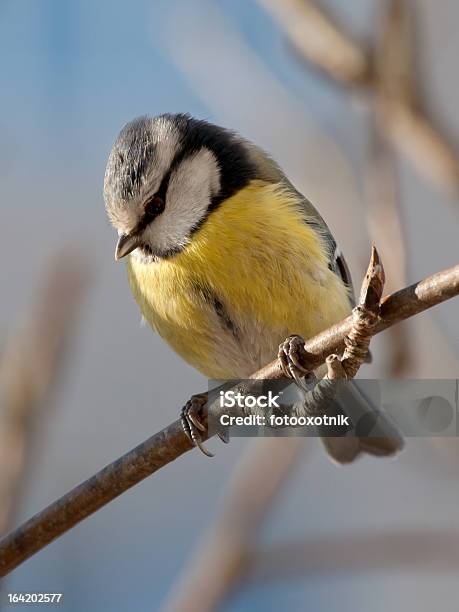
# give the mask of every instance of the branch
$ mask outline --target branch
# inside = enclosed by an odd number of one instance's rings
[[[374,334],[376,325],[379,319],[380,304],[385,281],[385,275],[383,266],[378,253],[373,246],[369,267],[362,284],[358,307],[354,308],[352,315],[353,321],[351,330],[344,340],[345,348],[341,362],[346,378],[350,379],[354,377],[367,356],[371,338]],[[333,353],[335,367],[331,367],[333,378],[337,378],[336,365],[336,357]],[[331,363],[329,355],[326,361],[330,369]]]
[[[136,484],[193,448],[178,419],[167,427],[144,442],[53,503],[0,541],[0,577],[5,575],[55,539]],[[459,294],[459,265],[434,275],[384,298],[380,306],[380,318],[375,327],[376,334],[399,322],[424,311]],[[302,364],[307,370],[313,370],[323,363],[330,354],[343,352],[345,339],[352,329],[353,321],[352,315],[306,342],[306,363]],[[278,358],[254,374],[252,378],[259,379],[267,378],[280,379],[284,377]]]
[[[311,0],[259,0],[260,4],[279,21],[285,30],[295,50],[305,59],[334,80],[347,85],[357,85],[368,84],[371,79],[371,64],[367,52],[355,42],[321,10]]]
[[[459,568],[459,535],[457,531],[444,529],[431,531],[413,529],[373,534],[357,534],[310,537],[302,541],[287,542],[258,550],[247,562],[247,572],[245,577],[248,583],[261,580],[268,581],[309,577],[319,574],[328,576],[332,573],[352,573],[373,571],[383,569],[407,568],[410,572],[416,569],[422,569],[438,571],[451,571]]]
[[[391,98],[390,104],[382,104],[381,117],[385,125],[386,135],[395,149],[405,155],[419,172],[448,193],[458,194],[459,190],[459,158],[456,149],[428,115],[418,110],[423,106],[420,93],[415,86],[412,67],[413,57],[411,39],[416,38],[415,23],[407,8],[414,9],[406,0],[390,0],[388,13],[385,17],[385,29],[383,45],[389,52],[383,66],[378,65],[378,54],[371,49],[367,50],[352,39],[339,24],[333,22],[330,17],[311,0],[257,0],[276,19],[301,57],[339,84],[349,87],[351,91],[355,90],[381,94],[380,85],[381,77],[386,81],[386,68],[390,65],[392,76],[390,89],[385,88],[384,95]],[[392,48],[386,43],[395,43]]]
[[[391,0],[388,4],[382,30],[381,39],[375,48],[374,56],[375,68],[375,88],[378,94],[373,99],[371,105],[369,152],[366,171],[367,216],[367,225],[373,243],[378,244],[384,257],[385,266],[391,283],[386,287],[390,290],[406,285],[407,256],[401,212],[401,191],[396,164],[396,156],[386,137],[385,111],[396,101],[407,106],[413,106],[415,95],[415,76],[414,61],[416,50],[413,32],[413,7],[399,0]],[[414,363],[413,347],[409,337],[409,326],[405,326],[400,330],[395,328],[391,330],[389,347],[389,367],[391,375],[399,376]]]

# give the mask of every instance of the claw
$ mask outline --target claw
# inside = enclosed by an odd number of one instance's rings
[[[293,379],[298,387],[305,392],[307,392],[308,388],[304,378],[309,376],[310,372],[302,366],[299,356],[304,349],[304,339],[296,335],[291,335],[279,346],[278,356],[280,360],[282,369],[286,376]]]
[[[199,419],[199,414],[207,401],[207,394],[202,394],[193,396],[182,409],[181,414],[181,422],[183,430],[193,445],[198,447],[202,453],[209,457],[213,457],[214,455],[206,449],[202,442],[201,436],[199,432],[205,432],[206,429]]]
[[[203,454],[210,458],[214,457],[214,454],[207,449],[206,448],[202,443],[201,439],[200,439],[199,435],[195,437],[193,441],[194,441],[195,446],[197,446]]]
[[[192,438],[191,431],[189,427],[187,419],[183,416],[181,415],[180,419],[181,421],[182,428],[184,432],[191,442],[193,441]]]
[[[297,370],[290,365],[288,369],[289,369],[290,374],[297,386],[301,388],[303,391],[307,391],[307,387],[303,379],[298,375]]]
[[[226,444],[229,444],[230,440],[230,438],[228,432],[220,432],[217,434],[221,441]]]
[[[206,432],[206,429],[193,412],[190,411],[188,414],[188,417],[191,422],[194,426],[195,428],[202,432]]]

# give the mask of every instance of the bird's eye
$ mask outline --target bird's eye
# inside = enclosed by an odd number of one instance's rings
[[[150,216],[155,217],[163,211],[165,206],[164,201],[160,196],[156,195],[146,202],[144,209],[145,213]]]

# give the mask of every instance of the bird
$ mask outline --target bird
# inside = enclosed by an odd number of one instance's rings
[[[307,373],[299,371],[294,352],[303,341],[349,315],[354,304],[353,288],[348,266],[323,218],[309,200],[296,189],[276,162],[260,148],[234,131],[182,113],[142,116],[131,121],[122,128],[110,152],[105,172],[103,192],[107,216],[118,233],[115,260],[127,258],[127,271],[130,288],[145,320],[183,359],[211,380],[244,380],[274,358],[279,349],[285,373],[298,382]],[[378,456],[393,455],[402,447],[401,437],[393,423],[365,397],[355,392],[360,414],[377,415],[380,434],[376,437],[323,438],[326,450],[337,463],[349,463],[364,452]],[[198,393],[183,407],[182,422],[186,433],[203,451],[199,432],[204,429],[198,415],[206,398]]]

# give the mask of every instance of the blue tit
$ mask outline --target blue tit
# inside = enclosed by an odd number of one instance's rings
[[[136,118],[122,129],[110,153],[105,175],[104,196],[108,216],[119,235],[115,259],[128,257],[127,268],[130,287],[145,320],[183,358],[207,377],[218,380],[247,378],[274,358],[282,341],[293,333],[308,338],[347,316],[353,306],[353,292],[348,268],[327,225],[311,203],[296,190],[276,163],[262,150],[234,132],[183,114],[165,114],[160,116]],[[400,441],[387,421],[387,437],[355,439],[351,449],[345,439],[326,444],[327,451],[339,462],[351,462],[362,450],[375,455],[390,455],[400,448]],[[363,411],[374,410],[365,398],[359,398]]]

